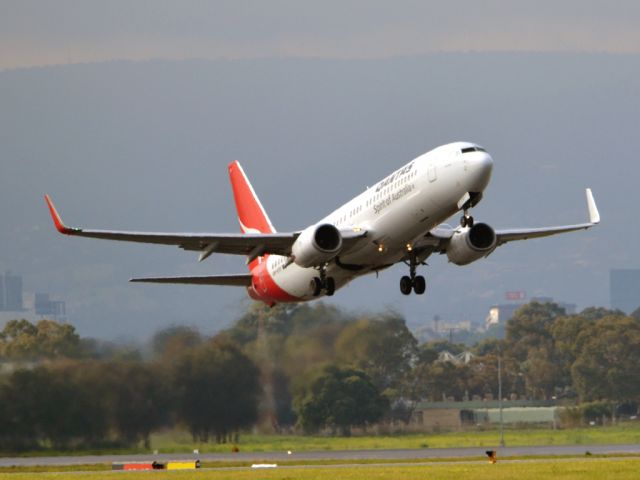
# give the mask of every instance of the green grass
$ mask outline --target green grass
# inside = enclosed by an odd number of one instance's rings
[[[292,459],[277,462],[279,467],[288,466],[337,466],[345,464],[367,466],[372,464],[380,465],[440,463],[457,463],[482,462],[487,460],[483,454],[475,457],[418,458],[400,459],[355,459],[351,460],[335,459],[301,460]],[[78,472],[109,471],[113,470],[110,463],[58,465],[46,466],[40,465],[22,466],[0,467],[0,474],[9,473],[61,473]],[[206,461],[201,463],[201,468],[205,469],[234,468],[241,467],[248,468],[254,463],[274,463],[269,460],[236,461]],[[499,461],[510,461],[521,460],[534,461],[586,458],[582,455],[560,455],[556,456],[550,455],[529,455],[525,456],[510,456]],[[597,454],[586,457],[589,459],[619,459],[624,458],[640,460],[640,454]]]
[[[449,480],[471,479],[478,480],[510,480],[514,478],[521,480],[537,480],[541,478],[552,478],[562,480],[599,480],[603,478],[626,480],[637,479],[640,466],[640,459],[626,460],[592,460],[538,461],[522,463],[500,463],[493,465],[487,463],[469,464],[438,464],[407,466],[367,466],[331,468],[325,467],[307,469],[299,468],[281,468],[255,471],[250,469],[218,471],[157,471],[151,474],[153,479],[188,479],[209,480],[225,479],[234,480],[255,479],[266,480],[292,479],[307,480],[324,480],[330,477],[350,480],[381,479],[412,479]],[[143,472],[93,472],[83,473],[68,473],[46,474],[57,479],[74,479],[81,480],[147,478]],[[0,478],[28,480],[43,479],[43,473],[0,473]]]
[[[244,434],[240,436],[240,441],[237,445],[241,452],[280,452],[290,450],[294,452],[375,449],[407,449],[473,447],[496,447],[499,441],[498,429],[428,434],[399,434],[395,435],[338,437],[286,435],[264,435]],[[512,428],[505,430],[505,441],[507,446],[623,444],[640,444],[640,424],[632,423],[625,423],[617,426],[576,428],[557,430],[537,428],[520,429]],[[75,451],[58,451],[44,450],[20,453],[19,456],[42,456],[96,454],[113,454],[150,453],[157,449],[160,453],[190,453],[196,448],[202,453],[229,453],[233,445],[209,443],[205,444],[194,442],[188,432],[174,431],[152,434],[150,451],[141,447],[133,448]],[[14,455],[4,451],[4,456]]]
[[[417,448],[488,447],[497,445],[499,441],[499,430],[455,432],[432,434],[408,434],[388,436],[367,436],[339,437],[276,435],[242,435],[237,445],[242,452],[270,452],[290,450],[296,452],[320,450],[398,449]],[[640,425],[632,424],[623,424],[618,426],[581,428],[560,430],[544,429],[509,429],[505,431],[505,441],[507,446],[559,445],[628,444],[640,443]],[[152,449],[167,453],[190,452],[197,448],[201,453],[230,452],[232,444],[194,444],[188,433],[172,432],[152,435]]]

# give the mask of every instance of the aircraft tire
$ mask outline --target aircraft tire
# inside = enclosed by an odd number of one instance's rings
[[[326,280],[326,285],[325,292],[327,296],[332,296],[335,292],[335,281],[333,277],[327,277]]]
[[[406,276],[402,276],[400,280],[400,289],[401,293],[405,295],[409,295],[411,293],[412,289],[412,282],[410,277]]]
[[[463,228],[465,227],[469,227],[469,228],[473,227],[474,223],[474,220],[472,216],[465,216],[463,215],[460,220],[460,224]]]
[[[424,294],[424,293],[426,289],[426,281],[424,277],[422,276],[416,276],[414,279],[413,285],[413,289],[415,293],[419,295]]]
[[[312,281],[312,285],[313,295],[314,296],[316,297],[320,295],[322,288],[322,283],[319,277],[314,277]]]

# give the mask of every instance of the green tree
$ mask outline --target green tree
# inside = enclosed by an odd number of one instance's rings
[[[565,315],[565,310],[553,303],[548,303],[542,304],[537,302],[533,302],[523,306],[517,310],[512,318],[507,322],[506,333],[506,340],[516,358],[522,362],[526,359],[530,348],[547,347],[553,343],[552,326],[557,318]]]
[[[609,400],[619,403],[640,398],[640,372],[638,368],[640,361],[640,321],[632,317],[611,315],[600,319],[592,324],[590,328],[583,330],[578,337],[578,342],[581,346],[571,371],[575,386],[582,401]]]
[[[617,309],[607,309],[603,307],[587,307],[578,315],[588,321],[594,321],[599,320],[607,316],[612,316],[610,315],[619,316],[624,316],[625,313]]]
[[[225,441],[239,429],[253,424],[257,417],[258,402],[261,392],[258,369],[254,364],[238,347],[223,336],[219,336],[176,359],[173,375],[173,385],[176,390],[177,404],[177,412],[181,420],[186,424],[195,440],[207,441],[212,434],[220,442]]]
[[[407,327],[404,319],[394,313],[381,318],[363,319],[348,325],[342,332],[336,341],[336,352],[340,362],[363,370],[369,375],[376,386],[382,391],[389,389],[396,389],[410,370],[418,352],[417,341]]]
[[[37,357],[37,327],[25,319],[20,320],[12,320],[7,323],[0,334],[0,354],[5,358],[13,360],[28,360]]]
[[[467,392],[467,383],[470,371],[468,366],[464,365],[455,365],[449,362],[438,362],[433,363],[425,372],[425,388],[428,393],[428,398],[432,401],[441,401],[452,397],[458,400],[462,400]]]
[[[486,338],[475,344],[472,350],[474,354],[480,357],[491,354],[497,355],[500,352],[504,352],[507,350],[506,341],[495,338]]]
[[[203,340],[201,335],[196,329],[186,326],[172,326],[159,331],[155,334],[151,341],[152,350],[155,356],[164,358],[170,361],[186,351],[195,347],[201,344]]]
[[[111,378],[110,392],[108,391],[110,412],[113,426],[118,434],[119,438],[127,444],[136,444],[141,440],[146,448],[150,448],[150,436],[151,432],[168,423],[168,419],[171,399],[165,375],[154,373],[158,370],[152,365],[136,362],[119,362],[104,366],[105,373]]]
[[[363,426],[378,421],[388,409],[389,405],[387,399],[381,395],[367,374],[360,370],[331,366],[325,368],[322,372],[309,386],[306,392],[297,397],[295,401],[296,409],[301,426],[308,432],[313,432],[325,427],[329,427],[335,432],[339,430],[342,435],[350,435],[351,426]]]
[[[504,341],[500,341],[500,345],[491,344],[491,348],[486,348],[484,355],[478,355],[472,359],[468,366],[469,370],[466,385],[467,392],[469,397],[476,395],[483,397],[490,393],[496,400],[498,397],[499,389],[498,382],[498,359],[500,356],[501,364],[502,390],[503,399],[513,393],[520,395],[524,394],[525,390],[524,385],[524,380],[519,369],[519,364],[515,359],[508,355],[508,350],[505,349]]]
[[[1,436],[15,447],[28,446],[35,447],[40,442],[49,442],[54,448],[61,449],[83,445],[94,445],[107,435],[107,414],[101,402],[94,401],[91,388],[80,384],[64,370],[39,367],[31,370],[16,370],[9,378],[2,391],[2,399],[9,417],[9,422],[3,426]]]
[[[532,302],[518,309],[513,318],[507,322],[506,333],[506,343],[510,349],[505,353],[519,362],[518,368],[524,377],[527,394],[537,398],[549,398],[555,394],[556,389],[562,389],[570,384],[570,365],[563,362],[564,357],[556,349],[553,328],[557,320],[565,315],[565,310],[553,303],[542,303]]]
[[[79,355],[80,337],[76,332],[74,326],[49,320],[43,319],[36,323],[38,352],[41,357],[48,358],[67,357],[71,358]]]
[[[59,323],[51,320],[41,320],[35,325],[25,319],[9,321],[0,333],[0,356],[12,360],[33,360],[45,358],[74,357],[78,356],[80,352],[80,338],[72,325]]]

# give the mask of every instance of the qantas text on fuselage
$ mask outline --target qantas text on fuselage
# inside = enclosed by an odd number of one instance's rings
[[[402,294],[423,294],[427,285],[424,278],[416,271],[431,254],[444,254],[452,264],[466,265],[489,255],[499,246],[511,241],[540,237],[589,228],[599,223],[600,217],[590,189],[586,190],[589,219],[586,223],[550,227],[495,229],[484,223],[474,221],[469,211],[481,200],[491,176],[494,161],[485,149],[473,143],[457,142],[441,146],[418,157],[389,175],[319,221],[299,231],[282,233],[276,231],[239,163],[235,161],[227,166],[242,234],[133,232],[66,227],[49,198],[45,197],[56,227],[62,234],[114,240],[173,245],[199,252],[200,262],[215,253],[245,255],[249,273],[202,276],[133,278],[134,282],[171,283],[242,286],[252,298],[273,305],[279,302],[299,302],[333,294],[356,277],[383,270],[399,262],[405,263],[409,271],[399,280]],[[458,227],[443,225],[444,221],[461,210],[462,214]]]

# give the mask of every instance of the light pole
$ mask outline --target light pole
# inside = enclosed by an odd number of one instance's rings
[[[498,396],[499,412],[500,434],[500,446],[503,447],[505,446],[504,437],[503,413],[502,390],[501,360],[501,350],[499,347],[498,352]]]

